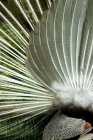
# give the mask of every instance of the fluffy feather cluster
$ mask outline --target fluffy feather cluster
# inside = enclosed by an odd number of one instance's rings
[[[51,86],[51,88],[55,91],[56,91],[55,95],[55,99],[53,103],[55,107],[60,108],[64,107],[65,106],[69,106],[69,104],[71,108],[73,106],[77,107],[80,107],[84,109],[89,109],[87,110],[92,111],[93,109],[93,92],[86,90],[82,88],[78,88],[72,89],[74,88],[65,87],[61,84],[57,82],[53,82]]]

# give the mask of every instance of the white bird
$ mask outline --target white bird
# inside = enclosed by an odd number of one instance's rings
[[[43,11],[39,1],[35,0],[40,13],[42,16],[40,22],[32,4],[29,0],[27,0],[22,3],[17,0],[14,0],[15,4],[17,5],[19,9],[26,20],[29,26],[33,30],[29,38],[29,30],[24,27],[5,6],[1,1],[2,8],[11,18],[11,20],[7,19],[5,15],[1,12],[1,16],[3,20],[1,26],[1,34],[2,32],[0,51],[1,55],[0,56],[0,112],[0,138],[20,139],[27,138],[26,136],[30,136],[30,139],[38,140],[39,134],[42,135],[43,140],[54,140],[79,139],[83,140],[93,139],[93,134],[85,134],[92,130],[93,120],[93,53],[93,0],[56,0],[51,3],[51,1],[47,0],[48,7],[49,9],[43,13]],[[31,13],[33,17],[31,20]],[[42,129],[44,129],[43,134],[42,133]],[[34,27],[34,23],[36,24]]]

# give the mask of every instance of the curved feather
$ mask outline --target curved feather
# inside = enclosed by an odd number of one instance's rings
[[[34,61],[33,66],[34,64],[34,73],[40,78],[36,78],[41,80],[46,87],[51,90],[50,87],[55,81],[67,87],[71,87],[73,88],[77,87],[86,88],[87,80],[85,79],[89,78],[92,73],[92,69],[91,67],[93,63],[92,56],[93,53],[92,48],[93,50],[92,39],[93,31],[91,30],[91,34],[90,36],[89,29],[93,29],[92,28],[93,23],[92,16],[92,11],[93,11],[90,5],[91,4],[92,6],[92,1],[77,0],[75,1],[71,0],[70,2],[67,0],[66,1],[56,0],[49,11],[45,12],[41,21],[37,26],[33,35],[33,44],[31,40],[31,42],[27,56],[30,53],[32,53],[32,58],[29,57],[30,62],[33,58]],[[83,73],[83,68],[80,67],[84,67],[85,63],[88,63],[85,71],[87,72]],[[89,40],[89,47],[85,46],[88,42]],[[28,65],[30,66],[30,64],[28,61]],[[89,28],[87,28],[88,25],[90,27]],[[91,87],[91,82],[89,86]],[[35,63],[37,64],[35,66],[34,63]],[[90,72],[87,70],[90,69]],[[89,77],[88,78],[88,73],[89,73]],[[89,18],[88,22],[87,18]],[[43,77],[41,76],[43,73]],[[85,75],[84,77],[81,75]],[[37,70],[35,70],[36,67]]]

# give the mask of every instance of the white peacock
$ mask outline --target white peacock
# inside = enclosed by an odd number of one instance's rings
[[[42,17],[40,21],[33,8],[31,0],[22,1],[14,0],[15,3],[18,7],[25,20],[26,20],[30,27],[34,32],[32,31],[29,39],[29,32],[14,16],[5,6],[1,1],[1,8],[11,17],[10,21],[2,12],[1,15],[2,19],[1,30],[2,35],[1,39],[0,54],[0,98],[0,138],[21,139],[31,134],[30,138],[36,140],[38,136],[32,136],[32,134],[36,135],[38,127],[41,132],[39,125],[45,122],[50,114],[56,114],[52,118],[46,125],[44,129],[43,136],[43,140],[64,140],[73,138],[77,140],[79,135],[79,140],[85,140],[93,139],[93,133],[85,134],[92,130],[93,120],[92,121],[93,115],[93,0],[56,0],[51,3],[51,1],[47,0],[48,7],[49,9],[43,13],[40,0],[34,0],[37,6]],[[27,7],[29,11],[25,11]]]

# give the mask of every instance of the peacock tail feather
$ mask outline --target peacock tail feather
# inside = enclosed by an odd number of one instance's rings
[[[64,117],[64,114],[59,115],[59,111],[48,124],[49,121],[49,120],[56,111],[60,110],[64,111],[66,108],[70,107],[70,109],[75,108],[81,108],[89,111],[93,113],[93,0],[45,0],[47,1],[39,0],[15,0],[11,2],[11,0],[5,1],[1,0],[0,4],[1,14],[0,12],[1,17],[0,24],[1,28],[0,30],[1,34],[0,41],[0,140],[17,139],[41,140],[43,134],[43,140],[59,140],[71,138],[72,136],[81,135],[84,131],[85,121],[78,119],[72,119],[68,117]],[[71,122],[75,121],[78,127],[78,134],[77,131],[77,126],[73,131],[73,135],[70,130],[67,128],[74,128],[70,123],[67,122],[71,119]],[[64,124],[67,124],[63,134],[59,133],[60,129],[64,130],[63,129]],[[61,124],[61,126],[56,133],[55,127]],[[67,137],[66,133],[64,132],[69,132]],[[90,118],[90,122],[93,123],[93,122]],[[63,120],[62,125],[61,123],[62,118]],[[54,123],[51,123],[53,119]],[[42,133],[44,128],[44,134]],[[72,135],[69,137],[70,133]],[[51,128],[51,131],[48,130]],[[55,121],[57,124],[55,125]],[[58,133],[59,135],[55,134]],[[48,123],[46,127],[45,126]]]
[[[52,94],[50,94],[48,90],[38,82],[34,79],[34,78],[28,71],[25,65],[26,55],[26,48],[29,44],[29,36],[30,32],[34,31],[35,26],[39,21],[40,18],[43,13],[43,10],[46,10],[51,4],[50,0],[46,1],[45,2],[36,0],[35,2],[31,0],[32,1],[26,0],[28,1],[17,1],[19,0],[11,1],[11,0],[6,2],[2,1],[0,3],[1,14],[0,30],[1,34],[0,41],[0,139],[8,139],[8,137],[12,139],[24,137],[26,136],[30,136],[25,139],[42,139],[40,138],[42,137],[38,138],[40,133],[41,135],[42,133],[42,129],[38,128],[42,123],[47,116],[45,116],[41,114],[46,114],[53,98]]]

